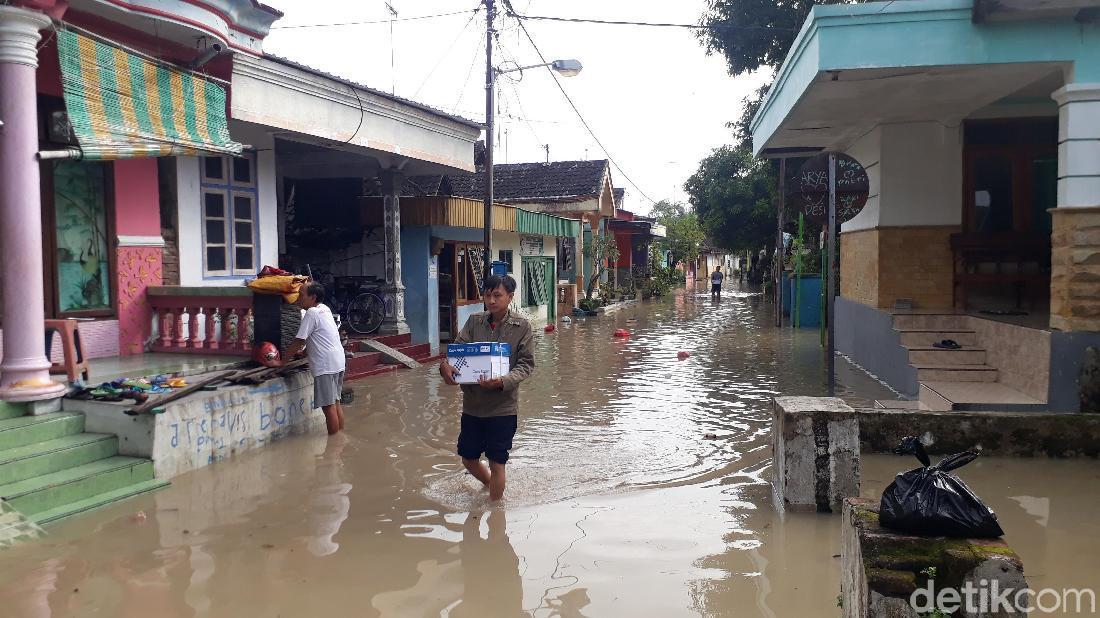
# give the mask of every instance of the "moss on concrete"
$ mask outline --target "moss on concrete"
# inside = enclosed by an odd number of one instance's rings
[[[949,413],[864,409],[859,411],[861,447],[868,452],[890,452],[904,436],[930,434],[935,440],[925,447],[930,454],[948,454],[979,448],[983,454],[1003,456],[1091,457],[1100,459],[1100,414],[1045,413],[1041,412],[1011,413],[954,411]]]
[[[879,568],[867,568],[866,573],[869,588],[885,596],[896,597],[908,597],[918,586],[916,574],[908,571]]]
[[[886,596],[906,596],[920,584],[928,580],[921,572],[935,566],[937,587],[961,587],[965,576],[985,561],[996,558],[1009,559],[1019,566],[1020,560],[1016,553],[1000,539],[966,539],[901,535],[880,526],[877,504],[870,501],[852,501],[853,522],[858,528],[863,561],[870,589]]]

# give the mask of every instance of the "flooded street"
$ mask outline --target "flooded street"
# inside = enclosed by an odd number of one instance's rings
[[[347,436],[299,437],[175,478],[170,488],[52,525],[46,539],[0,553],[0,614],[13,617],[474,616],[836,616],[839,587],[839,517],[776,514],[770,495],[769,399],[778,394],[824,395],[823,361],[816,330],[774,329],[770,305],[754,294],[727,294],[720,303],[690,291],[659,302],[644,303],[537,335],[536,374],[522,386],[520,422],[503,506],[490,510],[487,495],[463,470],[454,452],[461,402],[458,390],[444,386],[434,366],[355,381],[356,401],[347,409]],[[1020,553],[1033,586],[1100,586],[1096,564],[1100,563],[1100,466],[1095,461],[999,460],[990,458],[966,467],[960,474],[996,510],[1014,548]],[[875,455],[864,460],[864,495],[877,496],[896,472],[914,467],[915,460]],[[840,362],[840,394],[859,406],[891,395],[884,387]],[[612,339],[616,327],[633,331],[629,340]],[[690,359],[677,361],[679,350],[691,351]]]

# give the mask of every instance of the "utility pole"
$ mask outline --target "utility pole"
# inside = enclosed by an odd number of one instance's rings
[[[392,3],[388,1],[384,3],[391,16],[389,23],[391,50],[391,94],[395,94],[396,88],[396,70],[395,49],[394,26],[394,20],[398,17],[398,13]]]
[[[550,145],[548,144],[544,144],[543,147],[545,149],[546,155],[546,163],[549,164],[550,160]]]
[[[492,61],[493,39],[495,34],[494,23],[496,12],[495,0],[485,0],[487,22],[486,31],[486,110],[485,133],[486,137],[485,162],[484,239],[484,261],[485,277],[490,276],[492,259],[491,246],[491,239],[493,224],[494,183],[494,160],[493,155],[494,111],[495,72]]]

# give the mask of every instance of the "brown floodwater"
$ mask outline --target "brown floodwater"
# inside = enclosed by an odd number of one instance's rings
[[[772,328],[770,305],[754,294],[728,294],[718,303],[692,291],[597,318],[577,321],[537,338],[537,374],[522,386],[522,410],[505,500],[495,509],[453,456],[461,398],[428,367],[358,381],[345,437],[295,437],[173,479],[172,487],[51,525],[46,538],[0,553],[0,616],[26,618],[85,616],[131,617],[496,616],[838,616],[839,517],[813,514],[777,515],[770,494],[769,400],[774,394],[824,394],[823,360],[816,331]],[[996,510],[1035,587],[1100,587],[1100,464],[1094,461],[1011,460],[987,458],[962,469],[962,477]],[[915,460],[875,455],[864,459],[864,495],[877,495],[896,472],[913,467]],[[891,395],[883,386],[841,362],[840,394],[858,404]],[[615,327],[633,331],[629,340],[612,339]],[[691,351],[690,359],[677,361],[679,350]]]

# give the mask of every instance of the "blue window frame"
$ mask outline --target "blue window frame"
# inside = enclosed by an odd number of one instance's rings
[[[205,278],[246,276],[255,274],[259,257],[258,200],[255,159],[251,154],[238,157],[201,156],[201,200],[203,251],[203,274]]]

